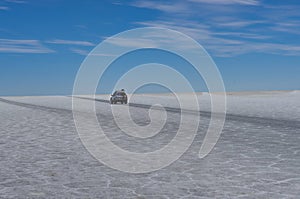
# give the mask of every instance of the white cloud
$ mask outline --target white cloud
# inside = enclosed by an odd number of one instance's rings
[[[255,52],[264,53],[274,54],[295,55],[300,55],[300,45],[292,44],[280,44],[268,42],[268,39],[273,38],[269,35],[262,35],[253,33],[235,32],[216,32],[212,30],[210,26],[197,23],[197,22],[179,20],[181,21],[163,21],[141,22],[137,23],[146,26],[160,27],[167,28],[179,31],[188,35],[195,39],[205,48],[211,53],[215,56],[224,57],[229,57],[247,53]]]
[[[264,35],[252,33],[236,32],[214,32],[216,33],[211,33],[216,36],[227,37],[234,37],[243,39],[243,38],[247,39],[264,40],[272,38],[272,37],[268,35]]]
[[[19,0],[5,0],[6,2],[13,3],[19,3],[17,4],[27,3],[27,1]]]
[[[260,1],[258,0],[190,0],[188,1],[198,3],[215,4],[221,4],[226,5],[233,4],[250,5],[259,5],[260,3]]]
[[[212,31],[210,26],[206,25],[204,25],[194,22],[181,20],[177,22],[176,21],[172,22],[170,21],[166,22],[162,21],[144,22],[138,22],[138,24],[141,24],[146,26],[161,27],[179,31],[183,33],[188,35],[194,39],[198,40],[201,43],[214,43],[235,44],[240,44],[240,41],[236,40],[223,38],[221,37],[217,37],[213,31]],[[185,24],[183,25],[178,25],[176,24]]]
[[[158,47],[156,43],[156,42],[153,41],[149,39],[145,38],[139,38],[141,39],[135,38],[128,38],[114,37],[116,38],[111,38],[107,41],[115,46],[125,47],[142,48],[146,46],[148,47],[152,47],[153,48]]]
[[[91,53],[90,51],[76,48],[70,48],[71,51],[77,54],[84,56],[90,55],[95,56],[110,57],[117,56],[113,54],[103,53],[94,53],[96,52]]]
[[[106,53],[92,53],[88,55],[96,56],[109,57],[115,57],[118,55]]]
[[[70,50],[75,53],[83,56],[87,56],[89,52],[89,51],[76,48],[71,48]]]
[[[273,24],[272,27],[270,27],[271,30],[280,32],[282,33],[286,33],[299,35],[300,33],[300,26],[299,28],[300,21],[284,21],[286,22],[281,22]]]
[[[139,1],[132,6],[157,10],[161,12],[157,20],[136,22],[136,24],[147,26],[162,27],[180,31],[192,37],[205,47],[211,53],[215,56],[233,56],[246,53],[261,52],[286,55],[299,55],[299,40],[291,42],[286,35],[294,34],[295,36],[300,34],[299,21],[295,18],[300,16],[299,11],[300,7],[293,5],[281,5],[279,6],[269,5],[260,0],[190,0],[186,1]],[[254,16],[249,19],[249,16]]]
[[[87,41],[81,41],[69,40],[53,39],[55,40],[45,41],[48,43],[55,44],[70,45],[88,46],[94,46],[96,45],[92,43]]]
[[[200,14],[198,10],[205,11],[205,9],[200,9],[201,7],[206,6],[212,5],[209,10],[214,9],[215,11],[222,10],[232,11],[231,5],[232,6],[240,6],[238,5],[245,6],[257,6],[261,5],[260,1],[258,0],[197,0],[179,1],[173,0],[175,1],[155,1],[145,0],[143,1],[137,1],[131,4],[133,6],[142,8],[146,8],[150,9],[157,10],[167,13],[179,14],[183,15],[192,16],[195,14]]]
[[[9,10],[9,7],[5,6],[0,6],[0,10]]]
[[[54,51],[48,48],[47,48],[40,43],[40,41],[36,40],[22,40],[4,39],[0,39],[0,52],[7,53],[50,53],[54,52]]]
[[[217,23],[215,21],[215,24],[221,27],[236,28],[240,28],[253,25],[266,23],[266,21],[260,20],[247,20],[249,21],[241,20],[236,20],[234,21],[221,22]]]
[[[4,5],[9,5],[9,3],[14,3],[19,4],[28,3],[26,1],[20,0],[3,0],[7,3]],[[6,6],[0,6],[0,11],[3,10],[10,10],[10,7]]]
[[[188,7],[186,6],[187,4],[175,2],[171,2],[167,3],[151,1],[138,1],[134,3],[133,2],[132,6],[143,8],[146,8],[158,10],[165,12],[178,13],[184,13],[189,11]]]

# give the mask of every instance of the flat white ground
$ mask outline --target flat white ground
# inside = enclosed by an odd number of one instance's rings
[[[198,133],[191,147],[181,158],[166,168],[148,174],[134,174],[126,173],[109,168],[92,157],[81,143],[73,121],[71,97],[63,96],[17,97],[0,97],[0,196],[6,198],[46,198],[50,197],[106,198],[297,198],[300,194],[300,91],[286,92],[234,93],[229,93],[227,97],[227,106],[228,114],[221,138],[212,152],[203,159],[198,159],[198,153],[209,122],[209,116],[201,117]],[[150,139],[140,140],[135,139],[123,133],[114,122],[111,112],[111,106],[105,101],[95,101],[99,122],[107,130],[107,136],[115,143],[126,150],[139,151],[149,151],[159,149],[172,139],[178,128],[181,113],[173,111],[167,113],[167,123],[159,134]],[[134,121],[141,126],[149,123],[148,106],[135,106],[134,104],[150,105],[158,103],[164,106],[176,108],[178,104],[174,96],[167,94],[145,94],[131,96],[130,101],[130,111]],[[201,110],[205,112],[210,110],[210,96],[206,93],[198,94],[198,99]],[[98,95],[97,99],[108,100],[109,95]],[[121,110],[126,105],[114,105]],[[190,94],[185,94],[188,101]],[[81,111],[86,111],[84,105]],[[83,96],[89,98],[92,96]],[[80,99],[84,101],[89,99]]]

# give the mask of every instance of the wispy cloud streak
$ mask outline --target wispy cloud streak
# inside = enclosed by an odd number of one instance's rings
[[[70,48],[70,51],[77,54],[84,56],[87,56],[89,52],[89,51],[76,48]]]
[[[7,2],[11,3],[15,3],[20,4],[27,3],[27,1],[21,0],[4,0]]]
[[[157,20],[147,21],[139,21],[135,23],[144,26],[151,26],[168,28],[180,31],[190,36],[199,42],[215,56],[234,56],[242,54],[260,52],[287,55],[300,55],[299,47],[300,43],[296,41],[292,43],[288,40],[285,40],[286,35],[300,35],[300,29],[298,25],[300,21],[300,16],[297,5],[281,5],[275,6],[267,4],[260,0],[198,0],[178,1],[139,1],[131,5],[137,7],[157,10],[161,12]]]
[[[4,39],[0,39],[0,52],[5,53],[50,53],[54,52],[54,51],[44,46],[37,40],[22,40]]]
[[[262,35],[250,33],[236,32],[216,32],[210,29],[210,26],[205,26],[194,23],[181,21],[180,24],[186,24],[184,25],[178,26],[176,22],[165,22],[161,21],[157,22],[142,22],[138,23],[145,26],[162,27],[171,29],[179,31],[184,33],[190,36],[195,39],[201,44],[211,53],[215,56],[222,57],[229,57],[243,54],[248,53],[256,52],[263,53],[280,54],[291,55],[300,55],[300,45],[294,44],[283,44],[273,43],[269,41],[270,36],[266,35]]]
[[[0,10],[9,10],[9,7],[5,6],[0,6]]]
[[[258,0],[188,0],[191,2],[201,3],[212,4],[217,4],[228,5],[233,4],[250,5],[260,5],[260,1]]]
[[[56,40],[45,41],[48,43],[55,44],[70,45],[88,46],[94,46],[96,45],[92,43],[87,41],[82,41],[68,40],[54,39]]]

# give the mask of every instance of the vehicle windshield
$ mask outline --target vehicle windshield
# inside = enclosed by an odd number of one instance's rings
[[[115,91],[113,94],[113,96],[119,95],[120,96],[125,96],[127,94],[125,92],[121,91]]]

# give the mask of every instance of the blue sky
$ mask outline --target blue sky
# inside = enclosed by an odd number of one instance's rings
[[[164,27],[180,31],[190,36],[196,40],[205,48],[215,61],[223,77],[226,89],[230,91],[241,90],[291,90],[300,89],[300,2],[296,0],[215,0],[131,1],[92,1],[26,0],[1,0],[0,5],[0,95],[56,95],[71,94],[76,73],[85,57],[95,46],[107,37],[129,29],[148,26]]]

